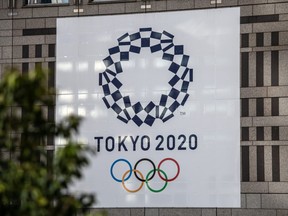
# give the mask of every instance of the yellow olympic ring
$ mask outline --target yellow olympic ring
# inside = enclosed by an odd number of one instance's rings
[[[128,173],[130,173],[130,170],[127,170],[122,177],[122,185],[124,189],[128,192],[133,193],[137,192],[142,189],[142,188],[144,184],[144,182],[141,182],[140,187],[134,190],[132,190],[128,189],[125,185],[125,178]],[[138,173],[141,177],[143,180],[144,178],[143,174],[138,170],[134,169],[131,171]]]

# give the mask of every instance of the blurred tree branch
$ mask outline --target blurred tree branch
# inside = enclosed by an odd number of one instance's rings
[[[81,119],[76,116],[70,116],[60,122],[54,123],[47,120],[43,107],[54,106],[55,90],[47,88],[47,75],[39,68],[24,75],[14,69],[8,70],[3,77],[0,83],[0,208],[1,216],[24,216],[67,216],[75,215],[77,212],[86,213],[95,201],[93,194],[73,194],[69,189],[73,181],[78,180],[82,177],[81,169],[88,165],[87,153],[94,153],[92,149],[73,141],[72,136],[77,133]],[[67,145],[63,146],[56,154],[52,154],[53,158],[52,163],[45,147],[47,143],[47,136],[59,137],[67,140]]]

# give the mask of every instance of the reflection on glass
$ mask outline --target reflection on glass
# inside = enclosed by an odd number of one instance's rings
[[[95,72],[100,73],[104,71],[105,71],[106,68],[103,62],[104,61],[95,61],[94,68]]]
[[[78,140],[79,143],[84,144],[88,144],[88,139],[84,137],[79,137]]]
[[[78,110],[78,115],[82,117],[85,117],[86,115],[86,109],[83,107],[79,107]]]
[[[64,144],[65,146],[67,144],[67,140],[63,138],[59,137],[58,136],[55,140],[55,144],[58,146],[63,145],[64,148]]]
[[[206,114],[211,114],[215,113],[215,104],[205,104],[204,106],[203,113]]]
[[[223,96],[231,94],[232,90],[229,88],[221,88],[218,86],[217,85],[217,90],[216,91],[218,95],[225,95]]]
[[[125,69],[135,68],[136,64],[135,60],[131,59],[129,61],[125,61],[121,62],[122,67]]]
[[[95,119],[100,117],[104,119],[107,118],[107,117],[109,113],[110,112],[104,111],[96,107],[94,109],[90,111],[90,116],[88,117],[94,118],[95,118]]]
[[[78,99],[81,100],[86,100],[88,97],[88,90],[85,90],[82,89],[78,90]]]
[[[160,61],[159,59],[155,59],[153,63],[154,66],[156,66],[154,67],[158,69],[163,68],[167,68],[167,62],[165,62],[162,60]]]
[[[99,112],[97,110],[94,110],[90,111],[90,116],[88,117],[97,118],[99,116]]]
[[[78,99],[81,100],[86,100],[88,98],[88,94],[78,94]]]
[[[86,71],[88,70],[88,62],[79,62],[78,68],[79,72]]]
[[[73,102],[73,99],[74,95],[70,94],[66,95],[62,94],[63,95],[59,95],[58,98],[59,102],[63,102],[68,103]]]
[[[69,3],[69,0],[26,0],[25,3],[30,5],[33,4],[50,4],[48,3],[53,4],[58,4],[65,3]]]
[[[72,90],[68,89],[64,89],[62,88],[58,90],[59,92],[57,93],[61,95],[62,94],[72,94]]]
[[[57,67],[58,71],[67,72],[71,72],[73,68],[73,64],[70,62],[58,62]]]
[[[127,194],[125,198],[127,199],[124,199],[128,202],[132,202],[136,200],[136,195],[134,194],[128,194],[128,196]]]
[[[208,95],[213,96],[215,93],[215,88],[205,88],[207,89],[203,89],[203,96],[210,96]]]
[[[65,117],[73,113],[74,112],[74,108],[72,106],[66,105],[62,105],[64,106],[59,107],[59,117]]]

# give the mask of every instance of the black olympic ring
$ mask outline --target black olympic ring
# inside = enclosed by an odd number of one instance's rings
[[[138,160],[134,167],[134,170],[137,170],[137,166],[140,162],[144,161],[148,161],[152,164],[153,168],[153,173],[152,175],[147,181],[150,181],[155,175],[156,171],[156,167],[152,160],[151,160],[147,158],[143,158],[139,160]],[[142,179],[138,176],[137,172],[134,171],[135,177],[139,180],[143,182],[144,182],[147,180],[142,178]],[[162,179],[161,176],[160,178]]]

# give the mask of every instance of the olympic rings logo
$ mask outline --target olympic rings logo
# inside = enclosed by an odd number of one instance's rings
[[[161,192],[167,187],[168,183],[173,181],[179,176],[180,172],[180,167],[178,163],[175,159],[171,158],[165,158],[159,162],[157,169],[153,161],[147,158],[143,158],[137,161],[134,166],[133,169],[131,164],[128,160],[121,158],[122,159],[118,159],[113,162],[110,168],[110,173],[112,178],[117,182],[121,182],[121,183],[123,187],[126,191],[131,193],[135,193],[141,190],[145,183],[148,189],[152,192],[157,193]],[[168,178],[167,174],[163,169],[162,171],[161,166],[167,161],[171,161],[176,164],[177,170],[175,176]],[[123,174],[121,179],[114,176],[114,168],[117,163],[120,163],[123,162],[127,164],[129,168]],[[161,180],[163,180],[164,184],[160,189],[153,189],[149,183],[154,177],[157,173]],[[125,182],[129,180],[133,173],[136,178],[136,179],[140,181],[140,185],[138,188],[134,189],[129,189],[125,183]],[[138,167],[140,163],[144,162],[145,161],[150,162],[153,168],[144,176],[142,172],[138,169],[136,168]]]

